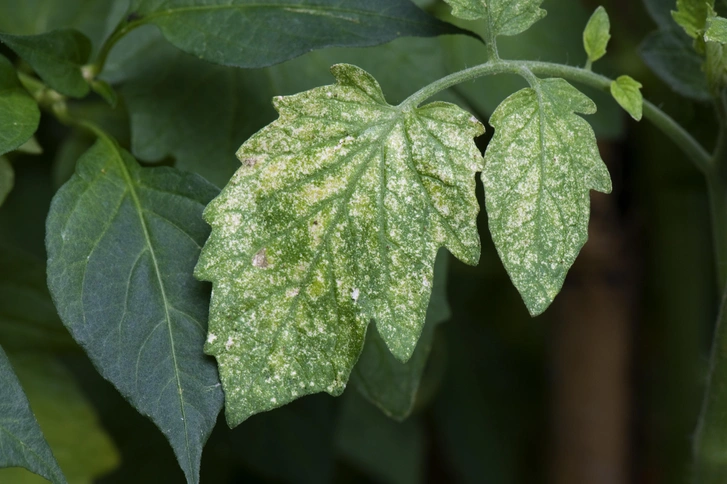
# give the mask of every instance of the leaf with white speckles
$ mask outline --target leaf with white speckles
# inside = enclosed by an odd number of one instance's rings
[[[562,79],[546,79],[538,82],[534,88],[523,89],[508,97],[493,113],[490,122],[495,129],[495,134],[486,151],[486,166],[483,174],[490,231],[504,265],[532,315],[542,314],[560,290],[566,274],[586,240],[590,208],[589,190],[594,189],[606,193],[611,191],[610,176],[599,154],[594,133],[586,121],[574,113],[593,114],[597,108],[591,100]]]
[[[284,404],[304,395],[325,391],[334,395],[340,394],[361,351],[367,326],[372,319],[391,352],[401,361],[409,360],[421,332],[431,291],[434,259],[439,247],[445,246],[457,257],[470,264],[478,263],[480,247],[476,224],[475,172],[482,170],[482,158],[472,139],[485,131],[476,119],[453,104],[437,102],[413,110],[387,105],[377,81],[358,67],[340,63],[332,68],[337,84],[274,100],[281,117],[248,140],[237,153],[242,165],[228,185],[205,210],[205,218],[212,226],[212,234],[202,252],[195,275],[214,284],[206,351],[217,358],[226,399],[226,416],[233,427],[252,415]]]
[[[539,7],[543,0],[445,0],[452,8],[452,14],[457,17],[469,20],[486,19],[488,29],[492,29],[494,36],[502,35],[509,36],[516,35],[525,31],[533,24],[544,17],[547,12]]]

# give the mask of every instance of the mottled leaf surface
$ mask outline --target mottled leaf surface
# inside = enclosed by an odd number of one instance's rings
[[[281,117],[248,140],[237,153],[243,165],[223,191],[206,209],[205,218],[213,229],[196,269],[196,276],[214,283],[210,315],[210,328],[205,351],[217,357],[225,393],[228,423],[233,427],[255,413],[275,408],[303,395],[324,391],[340,395],[362,348],[367,325],[372,319],[391,352],[401,361],[409,360],[421,332],[432,287],[432,269],[437,250],[442,246],[467,263],[475,264],[479,257],[479,240],[475,222],[478,206],[474,194],[474,173],[482,168],[482,159],[472,139],[483,133],[483,127],[474,117],[452,104],[436,102],[417,109],[403,109],[387,104],[377,82],[366,71],[343,63],[332,68],[337,84],[274,100]]]
[[[683,31],[676,29],[656,31],[647,36],[640,46],[640,54],[648,66],[665,82],[676,92],[692,99],[703,101],[710,98],[709,89],[702,69],[703,59],[693,50],[692,41]]]
[[[493,37],[500,35],[512,36],[527,30],[532,24],[545,17],[546,11],[540,8],[541,0],[444,0],[452,6],[452,13],[457,17],[469,20],[485,19],[487,26]]]
[[[599,154],[594,134],[587,122],[575,113],[591,114],[596,111],[595,103],[562,79],[547,79],[537,83],[534,87],[521,90],[507,98],[495,111],[490,119],[495,134],[486,151],[483,178],[490,229],[495,245],[507,271],[533,316],[542,313],[560,290],[566,274],[586,240],[590,210],[589,190],[594,189],[606,193],[611,191],[610,176]]]
[[[707,29],[704,35],[705,41],[722,43],[723,44],[727,44],[727,19],[717,16],[712,16],[709,20]]]
[[[446,294],[446,281],[448,265],[448,253],[441,248],[435,261],[432,294],[426,314],[426,322],[412,357],[405,364],[394,357],[374,326],[368,329],[364,349],[351,375],[351,382],[364,397],[377,406],[388,416],[397,420],[403,420],[409,416],[414,406],[422,377],[432,346],[437,325],[450,317],[450,310]]]
[[[206,60],[220,64],[251,68],[268,66],[297,56],[314,49],[337,46],[369,46],[384,43],[401,36],[432,36],[464,32],[455,27],[431,17],[408,0],[370,0],[363,2],[356,0],[275,0],[264,2],[257,0],[137,0],[131,5],[134,12],[142,17],[139,22],[156,24],[168,40],[181,49]]]
[[[107,433],[100,425],[95,410],[86,398],[70,373],[60,362],[49,356],[29,353],[30,354],[10,354],[10,358],[42,431],[69,483],[73,484],[90,483],[118,466],[120,458],[114,445]],[[1,469],[0,474],[0,482],[19,484],[42,484],[46,481],[21,469]]]
[[[0,33],[0,40],[23,58],[48,85],[62,94],[74,97],[82,97],[89,93],[90,88],[83,76],[81,68],[89,59],[92,46],[90,41],[84,34],[72,29],[61,29],[37,35],[15,35]]]
[[[186,174],[171,168],[142,169],[131,156],[104,134],[79,161],[76,173],[57,193],[51,206],[47,224],[48,285],[62,320],[105,378],[114,384],[139,412],[150,417],[168,439],[189,482],[197,482],[202,448],[213,427],[222,404],[222,395],[214,362],[201,353],[206,330],[209,289],[192,278],[192,270],[209,231],[201,216],[202,209],[218,191],[196,174]]]
[[[708,13],[714,6],[714,0],[676,0],[676,10],[672,12],[672,17],[684,30],[690,37],[695,38],[699,36],[705,29]]]
[[[610,89],[612,95],[622,108],[628,112],[635,120],[639,121],[642,117],[643,103],[643,97],[640,90],[643,85],[627,75],[623,75],[611,82]]]
[[[22,86],[12,65],[4,56],[0,55],[0,127],[0,155],[4,154],[19,147],[29,139],[37,129],[40,118],[40,111],[36,102]]]
[[[599,59],[605,55],[608,43],[610,39],[610,21],[606,10],[600,5],[594,12],[590,18],[583,32],[583,42],[584,48],[588,56],[589,61],[593,62]]]
[[[2,347],[0,347],[0,467],[23,467],[47,479],[55,484],[65,483],[66,480],[32,412],[27,398]]]

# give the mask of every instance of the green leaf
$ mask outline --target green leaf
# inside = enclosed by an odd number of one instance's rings
[[[114,89],[106,82],[102,80],[93,79],[90,84],[91,89],[100,96],[113,108],[115,108],[117,103],[118,99],[117,95]]]
[[[465,32],[432,17],[407,0],[370,0],[363,2],[356,0],[300,0],[293,2],[261,2],[254,0],[197,0],[192,7],[188,0],[135,0],[131,9],[142,18],[138,22],[156,24],[168,40],[180,49],[211,62],[247,68],[268,66],[297,56],[314,49],[337,46],[369,46],[384,43],[401,36],[432,36]]]
[[[0,40],[23,58],[48,85],[60,93],[69,96],[81,98],[88,94],[90,88],[82,73],[82,66],[88,61],[91,51],[91,42],[84,34],[72,29],[62,29],[46,33],[28,36],[0,33]]]
[[[709,19],[708,27],[704,35],[705,41],[709,41],[727,44],[727,19],[717,16],[716,16]]]
[[[419,419],[411,419],[400,423],[387,418],[357,394],[348,392],[343,398],[335,441],[339,454],[345,459],[373,478],[373,482],[379,482],[391,484],[414,484],[425,482],[424,476],[426,449],[426,437],[424,425]]]
[[[0,54],[0,126],[0,156],[19,147],[29,139],[37,129],[40,119],[40,111],[36,102],[22,86],[11,63]]]
[[[51,451],[32,412],[27,398],[2,347],[0,347],[0,449],[0,467],[23,467],[49,480],[55,484],[67,482]]]
[[[0,343],[9,352],[32,351],[66,351],[77,347],[60,321],[52,301],[46,284],[45,263],[35,257],[20,251],[0,246]]]
[[[600,5],[594,12],[590,18],[583,33],[583,42],[584,48],[588,56],[589,62],[594,62],[602,57],[606,52],[607,46],[610,39],[610,23],[608,15],[605,9]]]
[[[35,137],[36,136],[31,136],[24,144],[17,148],[17,151],[27,154],[38,155],[42,154],[43,150],[39,143]]]
[[[451,316],[446,294],[446,280],[448,265],[448,253],[441,248],[435,261],[432,294],[427,311],[425,325],[412,357],[404,364],[391,354],[376,328],[370,328],[367,333],[364,349],[351,375],[351,381],[360,393],[372,403],[379,407],[386,415],[397,420],[403,420],[410,415],[414,407],[420,384],[433,342],[436,326]]]
[[[583,28],[592,12],[586,9],[580,0],[559,0],[548,4],[548,21],[538,23],[517,37],[500,37],[497,44],[499,54],[506,59],[536,59],[564,64],[583,64],[587,59],[582,47]],[[502,75],[460,84],[454,88],[481,117],[488,117],[507,96],[528,84],[521,77],[512,75]],[[608,93],[586,87],[582,90],[598,104],[598,112],[588,119],[599,139],[619,138],[623,134],[625,125],[621,110]],[[461,36],[445,36],[438,39],[445,45],[446,72],[454,72],[488,61],[487,49],[480,43],[469,37]],[[460,26],[486,37],[483,22],[467,22],[454,20]],[[609,57],[602,60],[604,69],[616,69]],[[556,37],[552,32],[559,32]]]
[[[113,1],[83,0],[0,0],[0,32],[21,35],[32,35],[44,33],[56,29],[73,28],[81,32],[91,40],[94,46],[94,52],[99,48],[102,42],[118,24],[128,9],[128,1],[123,0]]]
[[[540,8],[541,0],[444,0],[451,5],[453,15],[460,18],[469,20],[486,19],[487,25],[493,37],[501,35],[509,36],[516,35],[523,32],[546,15],[546,11]]]
[[[710,99],[710,94],[702,68],[703,60],[693,49],[691,39],[680,30],[672,29],[670,30],[660,30],[649,34],[640,46],[640,54],[648,66],[670,87],[679,94],[701,102]]]
[[[640,91],[642,84],[627,75],[623,75],[611,82],[610,89],[612,95],[622,108],[628,112],[636,121],[640,121],[642,117],[643,97]]]
[[[684,30],[690,37],[695,38],[699,37],[704,31],[706,26],[708,13],[714,6],[714,0],[677,0],[676,4],[677,10],[671,12],[673,18]]]
[[[387,104],[377,82],[362,69],[345,64],[332,67],[337,84],[274,100],[281,117],[248,140],[237,153],[243,165],[223,191],[205,210],[205,219],[214,227],[196,269],[196,276],[214,283],[206,352],[217,357],[226,398],[227,421],[233,427],[253,414],[277,407],[304,395],[323,391],[340,395],[362,348],[367,325],[374,318],[380,334],[396,358],[405,361],[411,356],[423,325],[432,283],[432,268],[437,249],[443,245],[464,262],[475,264],[480,256],[476,220],[478,206],[474,194],[474,173],[482,168],[482,159],[472,139],[484,132],[480,122],[456,106],[439,101],[417,109],[401,109]]]
[[[0,207],[14,186],[14,172],[12,166],[8,160],[4,157],[0,156]]]
[[[106,135],[99,132],[100,140],[79,160],[75,175],[55,195],[47,221],[48,285],[62,320],[105,378],[114,384],[139,412],[150,417],[168,439],[189,482],[197,482],[202,448],[213,427],[222,404],[222,395],[214,362],[202,354],[208,306],[208,288],[192,279],[192,269],[209,231],[201,217],[202,209],[218,191],[197,175],[183,173],[171,168],[142,169],[131,156]]]
[[[10,358],[39,424],[65,475],[70,483],[89,483],[117,467],[119,463],[119,455],[110,438],[99,424],[97,415],[68,370],[52,357],[31,354],[17,355],[10,354]],[[19,469],[2,469],[0,473],[0,482],[23,484],[42,483],[47,481]]]
[[[592,114],[597,110],[595,104],[563,79],[547,79],[538,82],[535,86],[521,90],[507,98],[493,113],[489,123],[495,128],[495,136],[487,147],[483,177],[490,231],[497,250],[511,279],[523,298],[531,315],[538,315],[546,309],[560,290],[566,274],[586,240],[590,207],[589,190],[594,189],[606,193],[611,191],[610,175],[600,157],[592,129],[584,119],[574,113]]]
[[[273,94],[268,87],[270,82],[264,71],[234,69],[216,65],[196,59],[168,44],[152,26],[135,32],[133,38],[125,39],[116,51],[120,54],[110,57],[112,71],[107,79],[122,83],[120,90],[131,118],[132,151],[139,159],[149,162],[158,162],[167,157],[173,157],[177,168],[197,172],[218,186],[224,186],[240,165],[233,152],[250,136],[274,118],[275,113],[269,100]]]

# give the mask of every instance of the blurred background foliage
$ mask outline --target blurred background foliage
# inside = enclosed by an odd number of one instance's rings
[[[388,418],[350,387],[340,399],[317,395],[251,419],[231,432],[221,419],[204,452],[201,482],[277,482],[284,483],[371,482],[409,484],[432,482],[495,483],[684,483],[690,476],[690,446],[701,401],[710,338],[717,305],[704,180],[669,140],[646,122],[634,123],[607,95],[583,89],[597,101],[599,112],[590,118],[615,184],[612,196],[594,196],[590,238],[554,306],[541,317],[531,319],[502,266],[490,240],[485,213],[479,217],[484,252],[477,268],[450,259],[447,291],[451,317],[437,328],[414,414],[401,423]],[[14,153],[8,157],[16,173],[15,187],[0,211],[0,341],[9,353],[39,422],[71,483],[183,482],[183,476],[166,441],[152,424],[134,411],[98,373],[69,338],[55,314],[44,281],[44,224],[52,194],[72,174],[77,158],[94,140],[45,116],[36,138],[43,153]],[[241,70],[204,63],[163,42],[152,26],[133,32],[114,49],[103,77],[118,90],[120,102],[112,111],[101,98],[73,102],[70,109],[101,124],[146,165],[166,164],[198,172],[221,187],[239,165],[233,153],[246,138],[276,117],[269,98],[331,83],[328,67],[337,62],[356,63],[376,76],[392,104],[448,72],[485,61],[485,48],[470,38],[401,39],[373,49],[324,49],[264,70]],[[673,0],[602,0],[611,17],[612,37],[607,56],[595,69],[611,77],[627,73],[644,84],[643,93],[711,148],[714,123],[710,107],[684,98],[665,85],[648,67],[675,64],[661,76],[691,75],[688,61],[671,59],[672,47],[683,41],[670,31]],[[30,34],[61,27],[77,27],[98,44],[124,13],[123,3],[88,0],[0,0],[0,31]],[[501,56],[584,65],[581,31],[598,0],[544,0],[548,16],[520,37],[501,38]],[[524,85],[517,77],[499,76],[465,84],[441,94],[442,99],[459,103],[484,121],[501,100]],[[24,470],[0,470],[0,482],[43,482]],[[452,22],[448,7],[438,0],[418,0],[422,7]],[[683,92],[698,100],[700,87],[689,79],[680,79]],[[476,23],[457,22],[476,31]],[[485,146],[492,130],[479,141]]]

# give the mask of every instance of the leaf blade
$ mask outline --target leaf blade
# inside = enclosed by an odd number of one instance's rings
[[[431,17],[407,0],[373,0],[366,2],[351,0],[331,0],[284,2],[277,1],[264,3],[247,0],[199,0],[193,3],[186,0],[137,0],[132,8],[143,18],[139,22],[156,24],[167,39],[180,49],[211,62],[232,66],[252,68],[269,66],[297,56],[314,49],[341,46],[369,46],[384,43],[400,36],[427,36],[460,33],[464,31]]]
[[[0,132],[0,155],[16,149],[25,143],[36,132],[40,119],[40,111],[36,102],[22,86],[12,65],[4,56],[0,55],[0,90],[4,95],[0,96],[0,124],[4,127]]]
[[[463,19],[470,20],[485,19],[493,38],[500,35],[507,36],[512,36],[523,32],[539,20],[545,17],[546,11],[540,8],[541,0],[445,0],[452,8],[453,15]]]
[[[226,398],[226,417],[232,427],[253,414],[274,408],[303,395],[324,391],[339,395],[360,352],[368,320],[375,319],[379,332],[395,356],[405,362],[412,354],[423,325],[436,251],[442,244],[466,263],[477,263],[480,247],[475,222],[478,207],[474,194],[474,173],[481,168],[482,158],[471,139],[484,131],[479,121],[450,103],[434,103],[409,112],[387,104],[376,81],[368,73],[352,65],[337,65],[332,68],[337,84],[274,100],[281,117],[247,141],[237,153],[243,164],[226,188],[205,210],[205,219],[214,227],[195,271],[196,276],[214,283],[210,316],[210,331],[205,351],[217,357]],[[445,226],[445,214],[451,214],[449,227]],[[394,280],[402,289],[390,287]]]
[[[76,173],[54,198],[47,224],[48,273],[49,287],[62,320],[76,340],[85,349],[100,372],[143,414],[149,416],[167,437],[189,482],[197,482],[202,448],[215,423],[222,401],[215,366],[201,354],[208,297],[206,289],[191,278],[192,267],[208,231],[201,219],[201,209],[218,191],[200,177],[169,168],[141,169],[132,157],[104,135],[79,161]]]
[[[82,66],[88,61],[92,48],[90,40],[83,34],[73,29],[61,29],[35,35],[13,35],[5,33],[0,33],[0,40],[25,60],[48,85],[59,92],[68,96],[80,98],[89,93],[90,88],[82,73]]]
[[[608,193],[611,189],[610,176],[599,154],[592,129],[577,113],[589,114],[595,112],[595,103],[562,79],[545,79],[532,88],[522,89],[505,100],[493,113],[489,123],[497,130],[485,153],[486,163],[483,175],[490,232],[504,266],[533,316],[543,313],[560,290],[567,272],[587,238],[587,226],[590,213],[589,189]]]
[[[583,40],[584,48],[588,56],[589,62],[594,62],[605,55],[607,46],[610,39],[610,21],[606,10],[600,5],[594,12],[590,18],[583,33]]]
[[[22,388],[2,347],[0,347],[0,445],[4,451],[0,453],[0,467],[8,467],[21,466],[45,478],[54,483],[67,483],[55,459],[30,408],[29,402]]]
[[[642,84],[627,75],[620,76],[610,84],[610,90],[613,97],[623,109],[629,113],[629,115],[637,121],[641,121],[643,106],[643,97],[640,91]]]

